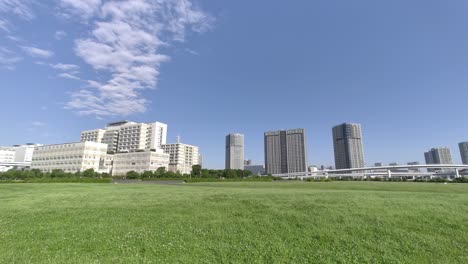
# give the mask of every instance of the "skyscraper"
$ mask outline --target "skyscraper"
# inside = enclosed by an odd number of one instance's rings
[[[335,165],[336,169],[360,168],[364,167],[364,157],[361,126],[360,124],[347,123],[343,123],[343,124],[333,127],[332,131],[333,133],[333,140],[335,161]]]
[[[463,164],[468,165],[468,142],[462,142],[460,143],[459,144],[459,148],[462,161]]]
[[[450,149],[446,147],[441,147],[443,148],[433,148],[427,152],[424,153],[425,157],[426,164],[452,164],[452,158],[451,154]],[[439,169],[433,168],[435,169],[426,169],[429,171],[441,170]],[[449,171],[447,170],[442,170],[445,171]]]
[[[450,149],[446,147],[443,147],[439,148],[433,148],[427,152],[425,152],[425,158],[426,164],[452,164],[452,159]]]
[[[265,148],[265,165],[266,173],[276,174],[300,172],[307,172],[307,161],[306,138],[304,129],[293,129],[291,130],[285,130],[265,132],[264,136]]]
[[[228,169],[239,169],[243,170],[244,168],[244,136],[245,135],[236,133],[234,134],[230,134],[226,136],[226,154],[225,159],[226,157],[225,168]]]

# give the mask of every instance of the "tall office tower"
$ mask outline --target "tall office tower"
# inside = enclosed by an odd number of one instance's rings
[[[139,150],[161,149],[161,145],[166,144],[167,130],[167,125],[159,122],[147,123],[139,123],[127,121],[121,121],[117,122],[109,123],[106,128],[102,129],[90,130],[81,132],[81,142],[90,141],[108,144],[108,152],[133,152]]]
[[[425,152],[425,156],[426,164],[453,164],[450,149],[446,147],[441,147],[443,148],[433,148],[427,152]]]
[[[190,174],[192,171],[192,165],[199,165],[199,148],[196,146],[180,143],[180,138],[178,137],[176,143],[162,145],[164,152],[170,155],[169,164],[168,170],[174,172],[179,172],[183,174]]]
[[[463,164],[467,165],[468,163],[468,142],[463,142],[459,143],[459,148],[462,161]]]
[[[427,152],[424,153],[425,157],[426,164],[453,164],[450,149],[446,147],[441,147],[443,148],[433,148]],[[440,170],[440,169],[435,168],[433,169],[428,169],[428,171],[433,171]],[[451,171],[449,170],[441,170],[443,171]]]
[[[364,155],[362,139],[362,133],[360,124],[347,123],[343,123],[343,124],[333,127],[332,131],[333,133],[333,140],[335,161],[335,165],[336,169],[360,168],[364,167]]]
[[[234,134],[230,134],[226,136],[226,152],[225,169],[239,169],[244,170],[244,135],[236,133]]]
[[[304,129],[292,129],[290,130],[285,130],[265,132],[264,136],[265,158],[265,165],[266,173],[277,174],[300,172],[307,172],[307,161],[306,138]]]

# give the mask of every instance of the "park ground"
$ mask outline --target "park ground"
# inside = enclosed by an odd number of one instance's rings
[[[0,263],[468,263],[468,184],[365,182],[236,182],[230,183],[198,183],[173,185],[143,184],[38,183],[0,184]]]

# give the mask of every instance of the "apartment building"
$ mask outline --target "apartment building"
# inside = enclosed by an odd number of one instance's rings
[[[179,172],[183,174],[190,174],[192,171],[192,165],[199,165],[199,148],[196,146],[180,143],[178,139],[178,142],[176,143],[162,145],[164,152],[170,155],[169,166],[168,170],[174,172]]]
[[[266,173],[277,174],[300,172],[307,172],[307,157],[306,140],[305,129],[291,129],[289,130],[284,130],[265,132],[264,136],[265,158],[265,165]]]

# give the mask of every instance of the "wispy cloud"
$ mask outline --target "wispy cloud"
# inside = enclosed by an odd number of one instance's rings
[[[9,35],[5,37],[12,41],[17,42],[22,42],[23,40],[19,37],[11,35]]]
[[[31,7],[33,3],[29,0],[0,0],[0,12],[7,13],[11,13],[17,15],[21,18],[26,20],[30,20],[35,17]]]
[[[75,110],[82,114],[89,114],[101,116],[108,115],[127,115],[146,111],[148,102],[141,94],[142,90],[155,88],[159,76],[161,63],[168,61],[169,57],[160,52],[160,48],[169,45],[173,41],[184,41],[187,29],[199,32],[207,30],[211,26],[212,18],[201,10],[192,5],[191,0],[160,0],[156,1],[146,0],[103,1],[97,0],[61,0],[61,5],[64,10],[79,17],[92,26],[89,36],[75,41],[75,53],[96,70],[111,74],[110,78],[102,83],[91,79],[88,86],[73,94],[71,99],[67,104],[67,108]]]
[[[15,67],[16,63],[22,60],[23,58],[19,56],[15,55],[17,54],[8,49],[0,46],[0,68],[4,68],[6,69],[13,70]]]
[[[77,15],[85,19],[87,19],[91,17],[97,13],[100,6],[101,6],[102,2],[101,0],[60,0],[61,5],[65,12],[68,12],[74,15]]]
[[[46,123],[39,121],[35,121],[30,124],[34,127],[42,127],[46,125]]]
[[[60,40],[66,36],[67,36],[67,33],[64,31],[56,31],[54,35],[54,37],[56,40]]]
[[[35,3],[28,0],[0,0],[0,14],[12,14],[16,15],[21,19],[26,20],[30,20],[34,18],[34,14],[31,7]],[[3,18],[0,18],[0,29],[7,32],[11,31],[12,24],[7,20]]]
[[[35,47],[29,46],[21,46],[22,49],[31,56],[34,57],[45,58],[49,58],[53,56],[54,54],[52,51],[41,49]]]
[[[190,54],[195,55],[197,56],[200,55],[197,51],[187,48],[184,50]]]
[[[51,64],[51,66],[52,68],[64,71],[74,71],[79,69],[79,67],[78,65],[70,64],[65,64],[59,63],[57,64]]]
[[[0,19],[0,30],[7,31],[5,32],[10,32],[9,28],[9,24],[6,20]]]
[[[59,77],[64,78],[76,80],[81,80],[80,78],[70,73],[62,73],[58,75]]]

